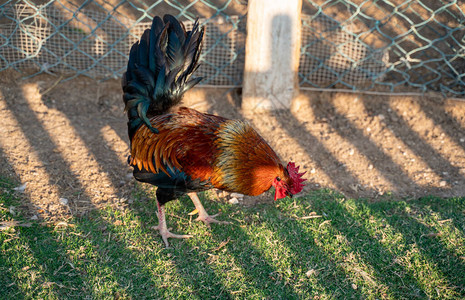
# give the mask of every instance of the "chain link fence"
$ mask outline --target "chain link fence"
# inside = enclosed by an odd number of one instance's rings
[[[409,91],[420,92],[436,91],[448,96],[465,97],[465,3],[452,0],[387,0],[383,1],[367,0],[303,0],[301,57],[299,71],[301,89],[341,88],[347,90],[397,93]],[[150,25],[151,16],[169,13],[180,18],[189,28],[196,17],[207,27],[205,42],[198,75],[205,77],[201,84],[222,87],[241,87],[244,68],[247,2],[238,0],[164,0],[145,2],[141,0],[125,0],[108,2],[103,0],[64,0],[46,1],[10,0],[0,5],[0,70],[11,68],[19,70],[31,69],[30,76],[44,72],[66,74],[67,79],[82,75],[102,79],[120,77],[125,69],[130,47]]]
[[[324,88],[339,88],[363,91],[383,91],[392,93],[410,91],[422,92],[437,91],[447,96],[465,96],[465,2],[450,0],[401,0],[369,1],[365,0],[333,1],[304,0],[303,32],[299,75],[301,87]]]
[[[176,1],[157,1],[151,4],[138,1],[124,0],[117,3],[96,0],[88,1],[51,1],[40,4],[29,1],[6,1],[0,8],[0,70],[11,68],[18,70],[35,69],[31,76],[44,72],[65,74],[68,80],[82,74],[94,78],[118,78],[124,73],[127,63],[129,51],[133,43],[139,39],[145,29],[150,28],[152,15],[173,14],[182,20],[188,29],[192,27],[194,20],[198,17],[201,24],[207,27],[200,67],[197,75],[205,77],[201,84],[219,86],[241,86],[244,61],[245,31],[245,15],[247,4],[236,0],[223,1],[215,6],[208,1],[196,1],[183,3]]]

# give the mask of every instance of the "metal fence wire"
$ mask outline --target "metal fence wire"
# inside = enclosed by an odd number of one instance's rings
[[[170,13],[180,18],[189,30],[198,15],[200,23],[207,26],[200,66],[197,75],[204,77],[203,84],[213,85],[237,86],[241,85],[244,60],[245,34],[245,13],[247,5],[238,1],[226,1],[217,7],[206,1],[198,1],[183,4],[176,1],[158,1],[150,5],[136,1],[124,0],[116,4],[96,0],[76,2],[55,0],[40,4],[29,1],[8,1],[0,7],[0,70],[11,68],[18,70],[32,67],[37,70],[33,75],[44,72],[62,73],[67,75],[68,80],[82,74],[94,78],[118,78],[124,73],[127,63],[129,51],[133,43],[139,39],[145,29],[150,28],[152,16]]]
[[[465,2],[450,0],[392,0],[378,1],[374,0],[328,1],[306,0],[303,9],[307,15],[303,17],[302,29],[303,33],[299,74],[302,86],[318,88],[344,88],[352,90],[365,90],[395,92],[415,90],[421,92],[436,91],[442,92],[445,96],[465,96]]]
[[[300,86],[304,89],[339,88],[356,91],[388,92],[392,93],[410,91],[419,92],[438,91],[446,96],[465,97],[465,3],[454,0],[392,0],[388,1],[364,0],[303,0],[302,17],[302,40],[299,72]],[[22,71],[26,69],[34,70],[31,75],[47,72],[65,74],[68,79],[81,75],[102,79],[120,77],[125,69],[130,47],[150,25],[151,16],[169,13],[180,18],[189,29],[197,16],[207,28],[198,76],[204,76],[203,85],[238,87],[242,85],[245,51],[247,1],[233,0],[161,0],[157,1],[125,0],[108,2],[104,0],[65,0],[43,1],[9,0],[0,5],[0,71],[11,68]]]

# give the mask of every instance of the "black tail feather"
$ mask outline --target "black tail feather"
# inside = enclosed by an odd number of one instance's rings
[[[199,82],[202,78],[190,78],[197,68],[204,31],[196,21],[191,31],[186,31],[183,24],[171,15],[164,15],[163,20],[159,17],[154,17],[151,29],[146,30],[139,41],[132,46],[126,72],[123,76],[122,85],[124,94],[123,98],[125,103],[129,119],[128,126],[130,138],[143,123],[154,132],[158,131],[150,125],[149,118],[155,115],[163,114],[180,102],[183,94],[189,89]]]

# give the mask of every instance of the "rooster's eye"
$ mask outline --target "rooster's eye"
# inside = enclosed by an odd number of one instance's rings
[[[281,179],[279,176],[277,177],[276,178],[277,181],[281,181]]]

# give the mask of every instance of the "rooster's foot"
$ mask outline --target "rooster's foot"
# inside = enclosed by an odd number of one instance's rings
[[[189,238],[193,236],[191,235],[180,235],[171,233],[168,229],[167,226],[165,215],[165,210],[164,205],[160,204],[157,200],[158,213],[157,215],[159,220],[159,224],[157,226],[153,226],[152,229],[155,229],[159,231],[160,235],[161,235],[167,249],[169,247],[168,238]]]
[[[213,215],[207,215],[209,214],[203,215],[199,215],[196,219],[196,221],[201,221],[205,223],[208,227],[210,224],[210,223],[223,224],[230,224],[230,222],[224,221],[220,221],[215,219],[219,214],[220,213]]]
[[[193,215],[198,213],[199,215],[196,219],[196,221],[200,221],[204,222],[207,226],[210,226],[210,223],[223,224],[230,224],[229,222],[225,221],[219,221],[214,218],[219,215],[219,213],[214,215],[209,215],[204,208],[200,201],[200,200],[195,192],[191,192],[193,193],[188,193],[189,196],[193,202],[196,208],[195,210],[190,213],[189,214],[189,215]]]
[[[179,238],[177,239],[186,238],[191,238],[192,236],[193,235],[176,234],[172,233],[167,229],[163,227],[165,226],[159,224],[158,226],[153,226],[152,229],[158,230],[165,244],[166,248],[170,247],[169,246],[168,238]]]

